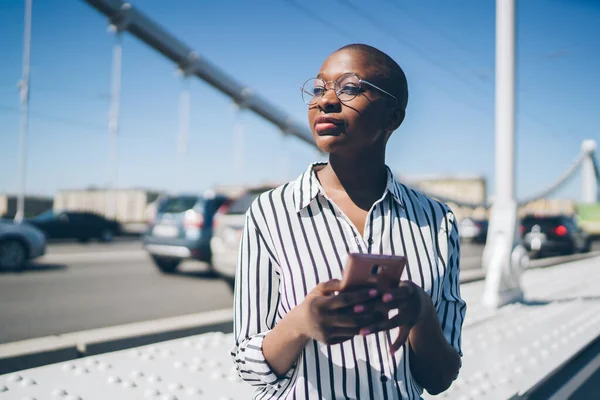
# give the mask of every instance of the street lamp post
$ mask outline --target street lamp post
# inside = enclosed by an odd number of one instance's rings
[[[28,110],[29,103],[30,65],[31,29],[32,0],[25,0],[24,46],[23,61],[23,74],[22,79],[19,83],[20,91],[21,113],[20,128],[19,161],[19,188],[17,200],[17,208],[15,216],[15,221],[20,222],[24,219],[25,211],[26,173],[27,151]]]
[[[492,208],[487,241],[483,256],[482,265],[487,271],[484,293],[482,301],[487,306],[496,308],[508,303],[521,300],[523,295],[520,284],[521,273],[528,259],[526,251],[520,243],[517,228],[517,202],[515,198],[515,162],[514,158],[515,114],[515,0],[496,0],[496,91],[495,128],[496,132],[495,149],[495,197]]]
[[[115,32],[115,42],[113,46],[113,54],[111,78],[111,88],[109,118],[109,155],[108,164],[109,184],[112,190],[109,194],[107,215],[112,218],[117,218],[117,207],[118,165],[118,142],[119,124],[120,104],[121,82],[122,58],[122,40],[119,28],[114,25],[110,25],[109,30]]]
[[[183,85],[180,93],[179,110],[179,127],[178,150],[178,158],[179,156],[178,165],[179,169],[178,174],[178,184],[180,190],[184,191],[186,183],[186,170],[189,138],[190,116],[190,92],[189,88],[190,82],[187,74],[182,72]]]

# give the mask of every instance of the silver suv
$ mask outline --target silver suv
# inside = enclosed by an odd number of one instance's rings
[[[239,250],[245,221],[245,214],[256,198],[263,193],[274,188],[274,186],[264,186],[247,190],[240,196],[229,204],[222,207],[215,216],[213,235],[211,241],[212,262],[214,271],[220,274],[224,277],[232,279],[235,277]]]

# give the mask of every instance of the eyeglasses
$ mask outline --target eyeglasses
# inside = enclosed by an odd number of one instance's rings
[[[304,103],[310,106],[315,104],[320,98],[324,96],[326,92],[329,88],[327,87],[329,83],[334,83],[334,90],[338,99],[342,102],[346,102],[350,101],[363,92],[362,84],[368,85],[393,98],[398,103],[397,97],[377,86],[367,81],[363,80],[353,73],[345,73],[339,77],[334,81],[325,81],[319,78],[312,78],[306,81],[300,89]]]

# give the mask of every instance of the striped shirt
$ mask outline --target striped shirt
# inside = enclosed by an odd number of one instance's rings
[[[412,281],[421,286],[431,297],[438,314],[445,337],[461,356],[461,331],[466,309],[459,290],[459,238],[454,215],[447,206],[414,191],[395,181],[389,168],[386,188],[382,196],[370,209],[362,235],[333,201],[329,199],[319,182],[315,171],[327,163],[313,163],[298,179],[259,196],[247,212],[239,254],[234,303],[234,328],[235,344],[231,353],[240,377],[257,388],[253,399],[419,399],[423,390],[412,376],[409,364],[410,349],[406,345],[392,355],[388,346],[397,337],[398,329],[362,336],[334,345],[328,345],[312,340],[307,344],[297,361],[284,376],[276,376],[267,363],[262,352],[262,342],[266,334],[319,283],[335,278],[341,279],[347,255],[354,252],[406,256],[409,261],[401,279]]]

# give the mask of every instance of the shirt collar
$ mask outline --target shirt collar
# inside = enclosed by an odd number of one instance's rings
[[[320,193],[324,195],[324,191],[316,175],[315,168],[327,165],[327,162],[315,162],[310,164],[306,171],[295,181],[294,188],[294,199],[297,213],[298,212],[307,207],[317,196]],[[394,179],[393,174],[390,168],[386,166],[387,172],[387,182],[385,191],[382,197],[382,200],[389,192],[396,202],[402,207],[404,207],[402,199],[400,184]]]

